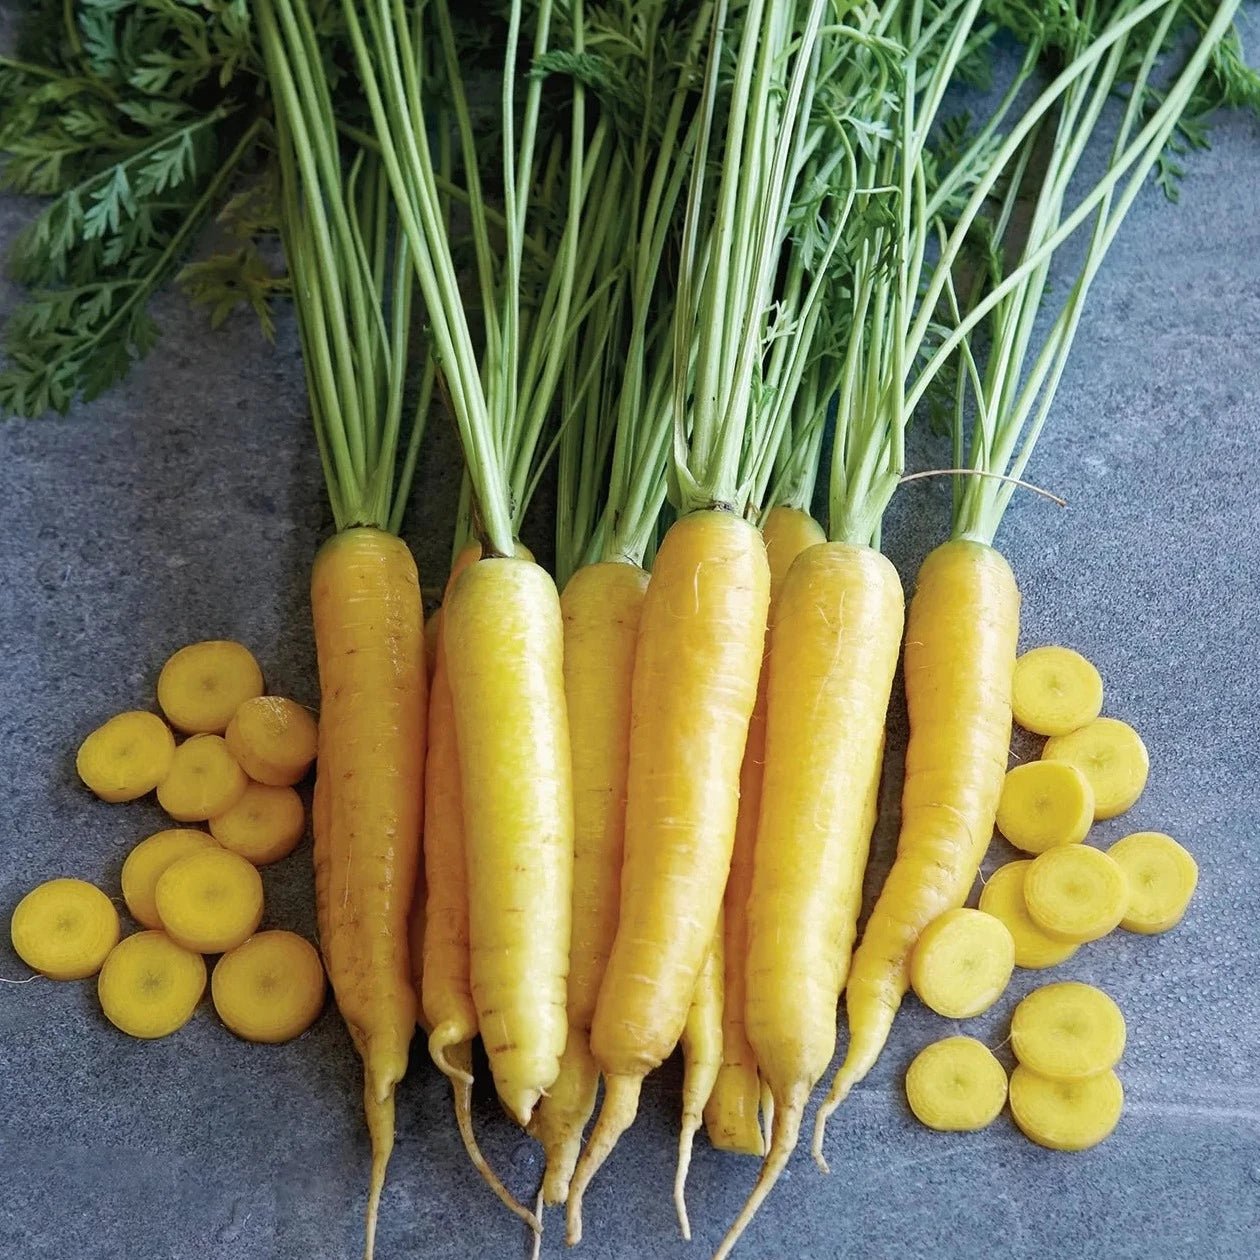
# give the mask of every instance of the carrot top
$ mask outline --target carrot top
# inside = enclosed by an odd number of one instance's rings
[[[370,525],[397,534],[410,489],[434,383],[434,362],[426,355],[416,407],[404,424],[413,289],[411,259],[407,241],[396,233],[384,168],[378,156],[359,144],[341,142],[319,50],[317,31],[305,4],[293,0],[264,0],[256,7],[259,32],[274,101],[276,142],[280,167],[281,233],[292,279],[309,394],[318,446],[336,529]]]
[[[399,222],[426,307],[430,334],[467,463],[475,527],[486,555],[511,555],[520,521],[537,479],[539,461],[565,362],[585,317],[587,292],[596,284],[601,197],[613,177],[617,159],[605,119],[588,126],[585,84],[575,78],[557,125],[544,126],[543,89],[553,70],[546,58],[556,51],[583,54],[585,22],[582,4],[510,0],[497,122],[502,138],[495,155],[478,144],[456,42],[450,0],[410,6],[345,1],[345,22]],[[427,126],[439,99],[449,108],[461,180],[457,182],[471,231],[474,301],[465,302],[443,205],[448,186],[441,174]],[[433,75],[417,72],[421,50],[434,57]],[[500,197],[501,213],[491,211],[487,187]],[[517,68],[523,54],[529,60],[529,74]]]

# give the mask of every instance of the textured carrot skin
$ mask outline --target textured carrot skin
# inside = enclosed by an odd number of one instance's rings
[[[404,1074],[417,1015],[408,944],[408,919],[419,860],[425,738],[426,678],[422,608],[416,566],[409,550],[398,538],[374,529],[356,528],[334,536],[318,553],[313,569],[311,595],[321,692],[318,769],[313,812],[317,913],[321,949],[336,999],[365,1067],[364,1099],[373,1150],[373,1172],[367,1226],[370,1255],[380,1191],[393,1140],[394,1087]]]
[[[846,991],[850,1046],[816,1122],[813,1154],[822,1163],[822,1137],[827,1117],[877,1061],[908,985],[908,960],[922,930],[943,912],[964,904],[990,840],[1008,758],[1011,729],[1011,687],[1018,636],[1020,599],[1015,579],[1005,559],[992,547],[970,540],[953,540],[935,549],[923,563],[910,606],[905,643],[904,676],[910,728],[902,800],[902,821],[897,854],[853,959]]]
[[[573,809],[570,749],[562,670],[563,636],[559,600],[552,579],[531,560],[490,557],[470,566],[455,582],[444,614],[443,643],[454,705],[461,780],[468,887],[471,992],[497,1089],[510,1114],[525,1127],[539,1098],[556,1080],[567,1034],[566,1000],[573,868]]]
[[[424,1018],[430,1030],[429,1049],[436,1066],[453,1079],[463,1079],[448,1057],[449,1048],[474,1039],[479,1029],[469,981],[468,894],[460,775],[454,710],[445,651],[444,613],[435,613],[434,662],[429,701],[425,779],[423,865],[426,894],[422,984]],[[457,577],[481,554],[478,544],[464,547],[455,560],[447,587],[447,597]]]
[[[763,663],[740,774],[740,799],[731,865],[724,898],[724,992],[721,1066],[703,1115],[709,1140],[718,1149],[753,1155],[764,1154],[762,1129],[758,1117],[761,1089],[756,1060],[745,1033],[746,906],[751,884],[754,843],[760,804],[764,755],[769,639]],[[794,560],[802,551],[825,540],[821,526],[806,512],[778,505],[769,512],[762,530],[770,572],[770,616],[772,620],[781,587]]]
[[[901,643],[905,600],[895,566],[870,547],[828,541],[801,553],[786,578],[771,630],[765,764],[748,912],[746,971],[746,1033],[775,1104],[771,1144],[754,1192],[717,1254],[727,1254],[782,1171],[797,1142],[802,1116],[811,1089],[827,1068],[835,1048],[837,1003],[849,967],[872,828],[888,703]]]
[[[594,1109],[599,1070],[589,1051],[589,1033],[600,985],[616,930],[623,845],[629,750],[631,687],[637,638],[648,575],[639,566],[618,562],[604,562],[580,568],[567,584],[560,598],[564,630],[564,677],[573,765],[574,833],[573,906],[567,1000],[569,1033],[559,1076],[538,1107],[532,1131],[544,1147],[547,1163],[543,1189],[545,1203],[564,1203],[580,1151],[582,1132]]]
[[[645,597],[635,660],[624,858],[618,927],[592,1023],[591,1049],[605,1077],[606,1099],[570,1188],[568,1237],[579,1239],[581,1191],[635,1115],[641,1080],[668,1056],[680,1037],[695,985],[713,937],[730,862],[738,803],[739,773],[760,670],[769,593],[769,569],[760,532],[728,511],[694,511],[673,524],[661,545]]]

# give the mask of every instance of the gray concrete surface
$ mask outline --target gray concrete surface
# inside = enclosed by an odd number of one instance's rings
[[[1260,826],[1260,779],[1255,773],[1260,395],[1260,128],[1235,118],[1217,127],[1213,152],[1193,158],[1182,207],[1149,193],[1138,202],[1093,293],[1075,354],[1030,476],[1070,500],[1065,512],[1029,495],[1016,500],[1000,537],[1024,587],[1024,642],[1069,641],[1098,663],[1107,685],[1107,712],[1131,720],[1148,740],[1153,768],[1148,792],[1128,816],[1097,828],[1099,842],[1148,827],[1173,832],[1198,856],[1202,881],[1186,923],[1161,939],[1119,934],[1082,950],[1053,974],[1104,985],[1128,1014],[1130,1039],[1121,1068],[1129,1103],[1115,1136],[1087,1155],[1053,1155],[1026,1142],[1005,1115],[986,1133],[950,1138],[920,1129],[905,1107],[899,1079],[919,1047],[955,1029],[908,999],[884,1059],[830,1126],[831,1177],[798,1155],[740,1254],[815,1260],[985,1256],[1234,1260],[1260,1254],[1260,885],[1251,860]],[[0,426],[0,757],[9,785],[0,798],[0,917],[36,882],[66,873],[95,881],[114,895],[127,847],[162,823],[155,805],[98,803],[76,782],[72,758],[81,735],[114,711],[151,702],[156,671],[171,649],[196,638],[230,634],[255,649],[273,689],[311,703],[317,698],[306,589],[310,557],[328,528],[290,321],[273,352],[243,319],[214,336],[174,297],[161,300],[162,343],[122,389],[63,420]],[[332,1007],[301,1041],[274,1049],[239,1043],[218,1024],[207,1001],[183,1031],[157,1044],[128,1040],[101,1017],[92,982],[0,984],[0,1259],[14,1260],[304,1260],[357,1255],[367,1162],[356,1058]],[[527,1240],[470,1171],[453,1129],[445,1087],[419,1043],[399,1095],[398,1140],[380,1220],[380,1258],[524,1257]],[[648,1080],[641,1117],[588,1195],[586,1258],[705,1256],[751,1186],[754,1164],[699,1146],[690,1181],[695,1243],[678,1240],[669,1199],[680,1075],[674,1062]],[[452,450],[441,442],[426,452],[407,533],[431,586],[443,576],[451,518]],[[901,493],[886,543],[906,579],[945,527],[948,487],[928,481]],[[483,1085],[475,1117],[487,1155],[519,1196],[533,1196],[541,1172],[537,1148],[512,1131]],[[309,844],[265,874],[268,924],[313,933]],[[898,695],[867,903],[891,859],[905,722]],[[996,1046],[1017,998],[1047,977],[1023,972],[997,1008],[967,1028]],[[27,207],[0,201],[0,240],[9,240]],[[25,978],[4,932],[0,978]],[[560,1221],[550,1217],[544,1255],[561,1254]],[[913,452],[920,466],[945,457],[930,438]],[[1012,856],[995,841],[987,870]]]

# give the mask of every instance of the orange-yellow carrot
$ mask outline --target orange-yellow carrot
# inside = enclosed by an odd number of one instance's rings
[[[708,1139],[718,1149],[753,1155],[764,1155],[763,1133],[758,1118],[761,1090],[756,1061],[745,1032],[746,907],[752,876],[753,850],[760,804],[765,738],[767,667],[763,659],[755,708],[751,717],[740,776],[740,799],[731,865],[724,898],[724,983],[722,1063],[704,1114]],[[770,572],[770,618],[790,565],[803,550],[825,540],[822,528],[807,512],[778,505],[769,512],[762,529]]]
[[[573,811],[570,750],[562,668],[563,636],[559,600],[551,578],[530,560],[496,556],[473,563],[454,583],[443,615],[442,638],[454,709],[459,754],[468,890],[471,993],[498,1094],[512,1117],[527,1127],[537,1101],[556,1079],[567,1036],[566,995],[570,931],[573,854]]]
[[[564,630],[564,676],[573,764],[574,854],[570,966],[567,991],[568,1040],[559,1076],[537,1109],[533,1131],[547,1155],[542,1197],[548,1205],[564,1203],[580,1150],[582,1133],[594,1108],[599,1070],[589,1050],[589,1034],[600,986],[616,929],[623,846],[630,731],[631,682],[647,575],[638,565],[612,561],[581,567],[568,582],[560,599]]]
[[[1019,593],[1008,563],[994,548],[961,538],[945,543],[930,554],[920,570],[907,624],[904,675],[910,730],[902,798],[902,820],[897,854],[853,959],[846,992],[849,1038],[847,1054],[815,1123],[814,1156],[823,1167],[822,1142],[827,1117],[876,1063],[908,985],[909,957],[923,929],[939,915],[964,903],[991,837],[1007,764],[1011,729],[1011,689],[1019,622]]]
[[[364,1101],[372,1146],[366,1254],[372,1254],[380,1196],[394,1137],[394,1089],[406,1070],[416,1011],[408,948],[408,918],[419,856],[424,763],[426,684],[421,601],[415,563],[407,546],[394,536],[372,528],[354,528],[332,537],[315,558],[311,593],[322,699],[315,806],[313,811],[317,904],[320,944],[336,999],[365,1067]]]
[[[748,913],[745,1013],[748,1039],[775,1103],[771,1144],[752,1194],[717,1252],[727,1255],[777,1180],[796,1145],[804,1108],[814,1085],[827,1068],[835,1048],[837,1002],[848,971],[872,827],[887,708],[901,643],[904,597],[895,567],[875,549],[832,541],[802,552],[789,572],[774,615],[770,638],[765,762]]]
[[[635,1115],[642,1079],[671,1053],[681,1034],[695,985],[715,930],[730,861],[738,803],[739,772],[760,669],[769,596],[769,569],[760,533],[743,519],[723,510],[700,510],[679,518],[662,541],[644,602],[634,669],[625,841],[618,926],[592,1023],[591,1049],[603,1073],[606,1093],[599,1118],[574,1175],[568,1205],[568,1240],[580,1239],[582,1191]]]
[[[466,864],[460,778],[454,711],[444,647],[443,612],[435,613],[434,660],[429,699],[425,782],[423,868],[425,899],[422,963],[419,985],[431,1058],[451,1082],[456,1122],[469,1159],[502,1203],[537,1230],[538,1220],[510,1194],[484,1158],[472,1130],[471,1109],[472,1088],[471,1045],[479,1030],[469,980],[468,874]],[[463,548],[454,561],[447,592],[465,569],[481,555],[478,543]]]

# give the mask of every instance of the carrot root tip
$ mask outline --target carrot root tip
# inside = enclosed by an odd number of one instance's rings
[[[541,1235],[542,1228],[540,1215],[532,1212],[517,1201],[491,1167],[481,1151],[472,1128],[471,1109],[471,1075],[466,1083],[453,1081],[454,1105],[458,1129],[467,1154],[474,1167],[498,1199],[514,1214],[526,1223],[535,1235]]]

